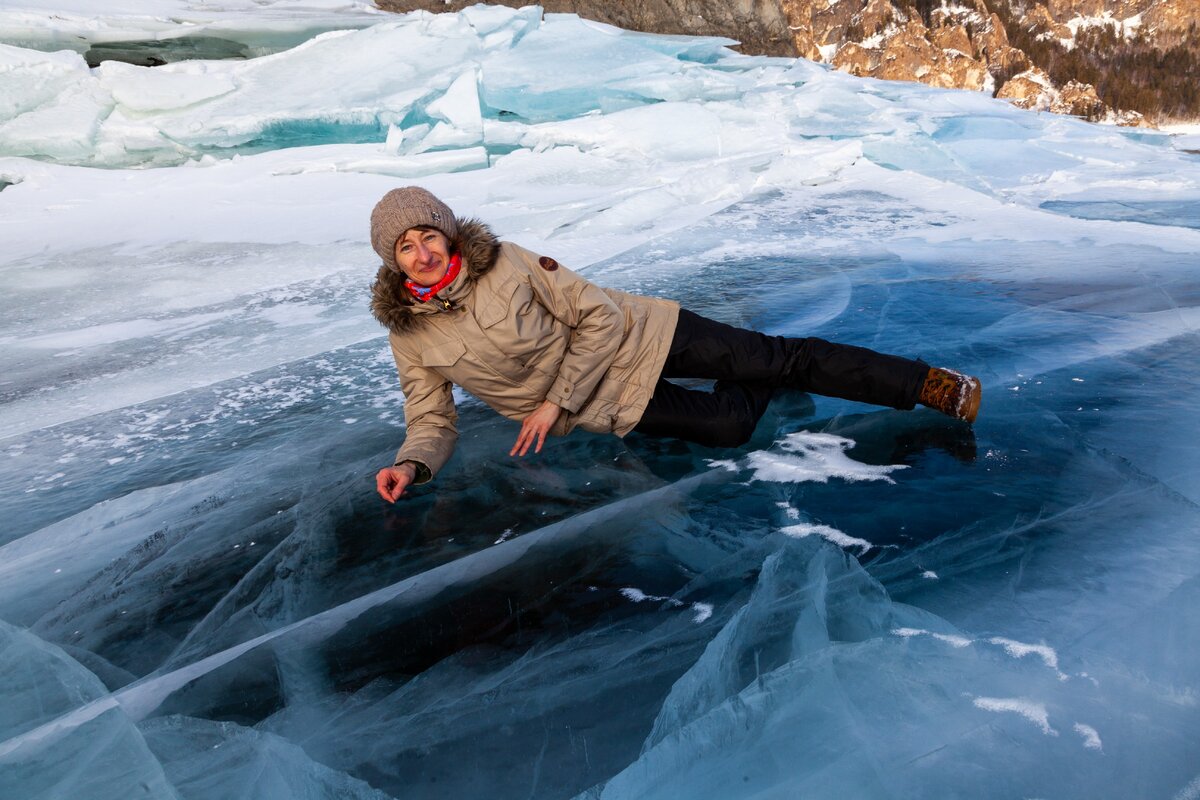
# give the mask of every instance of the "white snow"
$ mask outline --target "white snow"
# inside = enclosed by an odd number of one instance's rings
[[[822,483],[837,478],[851,482],[866,481],[881,481],[893,483],[890,473],[907,468],[903,465],[867,465],[852,459],[845,453],[855,445],[852,440],[830,434],[802,431],[788,435],[777,443],[781,451],[755,451],[745,458],[747,465],[754,470],[754,479],[758,480],[791,483],[812,481]]]
[[[776,503],[776,506],[783,510],[788,519],[797,520],[800,518],[800,511],[789,503],[781,501]]]
[[[1056,737],[1059,733],[1050,726],[1047,710],[1043,704],[1017,698],[1001,698],[977,697],[972,701],[976,707],[988,711],[1000,713],[1016,713],[1038,726],[1044,734]]]
[[[1103,749],[1101,739],[1096,729],[1088,725],[1081,723],[1074,723],[1073,728],[1084,740],[1084,746],[1086,749],[1099,750]]]
[[[948,644],[957,649],[964,648],[971,645],[973,640],[969,638],[952,634],[941,634],[921,629],[903,627],[893,629],[891,633],[904,638],[909,638],[919,636],[928,636],[937,640]]]
[[[814,535],[821,537],[835,545],[846,549],[857,548],[861,557],[873,547],[872,543],[860,538],[853,537],[830,526],[825,525],[804,523],[785,527],[779,530],[783,534],[796,538],[803,538]]]
[[[665,596],[651,595],[635,587],[620,588],[620,593],[627,599],[634,603],[653,602],[663,603],[672,608],[682,608],[688,605],[674,598]],[[693,622],[697,624],[705,622],[713,615],[713,604],[697,602],[691,604],[690,608],[693,613]]]
[[[987,642],[1003,647],[1008,654],[1014,658],[1022,658],[1028,655],[1034,655],[1038,657],[1051,669],[1055,672],[1060,680],[1066,680],[1067,676],[1059,670],[1059,666],[1057,652],[1049,646],[1029,644],[1001,637],[990,637]]]

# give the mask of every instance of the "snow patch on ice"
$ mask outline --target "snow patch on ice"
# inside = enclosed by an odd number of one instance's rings
[[[641,590],[634,587],[628,587],[620,589],[620,593],[630,601],[636,603],[640,603],[652,599],[660,601],[670,599],[668,598],[648,595]]]
[[[1035,655],[1041,659],[1047,667],[1055,671],[1059,679],[1065,681],[1069,677],[1060,671],[1057,653],[1053,648],[1045,645],[1036,645],[1020,642],[1002,637],[992,637],[987,640],[991,644],[1002,646],[1009,655],[1018,659],[1028,655]]]
[[[654,602],[664,603],[673,608],[682,608],[688,606],[687,604],[672,597],[651,595],[635,587],[620,588],[620,593],[633,603]],[[698,624],[706,621],[711,617],[714,609],[712,604],[697,602],[689,606],[693,612],[693,621]]]
[[[881,481],[894,483],[889,473],[908,468],[906,465],[868,465],[849,458],[845,452],[856,445],[853,440],[830,434],[803,431],[790,434],[777,443],[784,452],[758,451],[749,454],[746,459],[748,466],[754,470],[754,480],[788,483],[811,482],[827,483],[830,478],[839,478],[850,482],[865,481]]]
[[[1198,800],[1200,797],[1200,776],[1197,776],[1173,797],[1173,800]]]
[[[928,636],[951,645],[957,649],[964,648],[972,644],[972,640],[968,638],[956,635],[935,633],[927,630],[903,627],[892,629],[892,634],[905,638],[909,638],[919,636]]]
[[[1102,750],[1102,742],[1096,729],[1088,725],[1081,723],[1075,723],[1073,728],[1084,740],[1084,747],[1087,749]]]
[[[798,520],[800,517],[800,511],[786,501],[776,502],[777,507],[781,508],[789,520]]]
[[[796,538],[803,538],[813,535],[818,536],[844,549],[859,548],[859,556],[864,555],[874,546],[871,542],[851,536],[830,526],[818,524],[809,524],[805,523],[782,528],[780,532],[788,536]]]
[[[972,701],[976,707],[988,711],[1000,713],[1016,713],[1032,722],[1040,728],[1045,735],[1058,736],[1058,732],[1051,727],[1049,723],[1048,713],[1044,705],[1026,700],[1014,698],[1001,698],[977,697]]]

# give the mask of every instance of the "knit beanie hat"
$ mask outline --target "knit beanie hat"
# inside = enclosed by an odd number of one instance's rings
[[[426,226],[438,229],[452,241],[457,237],[457,221],[452,211],[431,193],[421,187],[409,186],[389,191],[375,206],[371,215],[371,242],[374,249],[389,269],[399,272],[394,253],[396,243],[408,229],[419,226]]]

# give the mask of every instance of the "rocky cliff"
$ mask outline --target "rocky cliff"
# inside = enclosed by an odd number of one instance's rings
[[[1026,109],[1061,113],[1128,125],[1146,125],[1156,120],[1200,119],[1200,0],[1048,0],[1044,3],[1019,0],[604,0],[542,0],[546,12],[569,12],[624,28],[657,33],[725,36],[740,41],[743,53],[804,56],[855,75],[988,92]],[[382,9],[401,12],[414,10],[451,11],[473,4],[475,0],[376,0]],[[503,0],[504,5],[523,6],[522,0]]]

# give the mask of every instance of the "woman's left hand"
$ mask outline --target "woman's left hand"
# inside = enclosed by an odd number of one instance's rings
[[[535,453],[540,453],[546,437],[561,413],[561,408],[550,400],[545,400],[541,406],[524,419],[520,433],[509,455],[524,456],[536,439]]]

